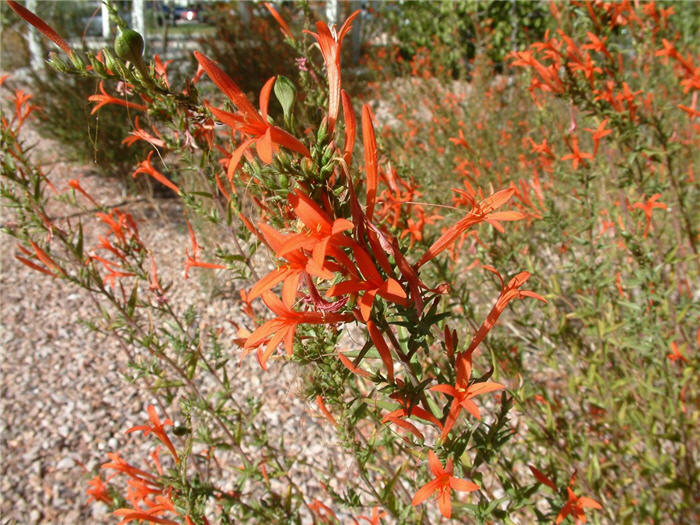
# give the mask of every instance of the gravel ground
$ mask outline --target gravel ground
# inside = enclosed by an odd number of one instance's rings
[[[152,441],[138,434],[125,435],[125,430],[146,420],[145,407],[154,401],[147,392],[127,383],[120,375],[126,368],[125,352],[116,339],[92,331],[80,321],[91,318],[95,309],[87,293],[28,268],[14,259],[15,248],[12,239],[4,235],[0,259],[0,329],[2,389],[0,404],[0,450],[1,454],[0,495],[0,523],[51,523],[55,524],[116,523],[103,504],[88,504],[85,492],[90,474],[107,460],[105,453],[118,450],[124,459],[137,461],[152,450]],[[265,399],[265,416],[272,439],[284,435],[292,445],[290,452],[300,454],[321,468],[333,458],[338,488],[353,474],[351,460],[341,451],[327,422],[312,405],[299,398],[300,385],[294,367],[273,363],[268,372],[261,371],[253,355],[228,371],[241,392]],[[139,221],[140,235],[155,254],[168,254],[157,261],[161,280],[182,283],[184,249],[189,243],[182,216],[174,199],[157,203],[141,203],[128,209]],[[238,305],[228,296],[210,297],[208,281],[198,282],[202,271],[195,269],[189,281],[172,293],[173,302],[194,304],[200,308],[203,321],[218,328],[238,313]],[[67,180],[82,175],[82,185],[103,202],[116,203],[126,199],[120,184],[90,173],[90,167],[53,163],[48,175],[59,190],[65,189]],[[318,481],[308,471],[300,470],[292,475],[309,496],[329,502]],[[57,146],[30,135],[29,142],[38,141],[40,162],[52,162]],[[84,221],[86,239],[96,235],[96,222]],[[0,209],[0,223],[12,219],[10,210]],[[236,363],[241,350],[231,344]]]

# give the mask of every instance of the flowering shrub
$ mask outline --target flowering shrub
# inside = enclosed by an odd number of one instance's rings
[[[691,283],[697,281],[698,209],[690,203],[697,201],[697,47],[687,39],[685,25],[693,18],[682,3],[672,5],[587,2],[569,6],[553,3],[549,30],[544,39],[510,54],[511,76],[492,76],[493,64],[478,55],[473,64],[474,79],[468,84],[436,82],[443,72],[423,56],[417,71],[424,79],[408,78],[395,93],[386,92],[386,80],[396,73],[377,60],[372,68],[379,72],[372,95],[392,121],[380,132],[386,151],[402,151],[393,157],[396,173],[420,173],[422,199],[455,207],[464,197],[443,174],[449,172],[467,188],[509,185],[514,190],[513,207],[527,216],[528,228],[514,225],[499,248],[486,239],[465,238],[465,245],[479,260],[499,268],[524,267],[539,279],[536,290],[550,301],[534,309],[524,301],[515,320],[507,322],[513,336],[494,331],[488,341],[500,369],[523,378],[523,388],[516,394],[516,406],[535,419],[520,427],[522,439],[510,441],[511,450],[526,463],[568,479],[574,468],[613,521],[667,520],[672,516],[697,515],[697,502],[688,490],[698,473],[693,452],[698,435],[689,412],[697,414],[696,351],[699,345],[697,295]],[[480,287],[479,273],[469,272],[469,288]],[[533,455],[541,456],[541,464],[532,462]]]
[[[477,59],[470,87],[434,82],[429,57],[414,57],[422,78],[411,78],[389,98],[381,78],[373,84],[375,105],[365,101],[359,113],[344,87],[341,48],[359,12],[352,13],[339,29],[318,21],[313,31],[294,32],[274,6],[266,5],[292,50],[303,57],[293,77],[274,76],[262,84],[255,105],[215,60],[195,50],[198,68],[179,86],[170,85],[167,62],[143,57],[143,40],[123,24],[113,50],[79,54],[48,25],[14,1],[9,6],[63,50],[50,61],[58,71],[100,79],[99,92],[89,97],[95,109],[118,105],[134,123],[126,143],[146,143],[151,150],[132,175],[150,178],[181,201],[190,238],[183,273],[226,271],[245,284],[239,305],[249,320],[232,334],[223,326],[202,329],[197,312],[173,300],[177,283],[161,282],[154,254],[127,209],[109,208],[75,181],[59,189],[31,161],[19,136],[24,123],[37,109],[23,91],[14,92],[14,115],[2,115],[2,198],[19,212],[5,231],[17,239],[17,261],[91,291],[109,328],[127,344],[134,374],[161,402],[148,408],[149,423],[128,430],[159,441],[147,463],[131,464],[114,451],[88,484],[87,495],[110,506],[121,522],[190,523],[381,521],[427,523],[441,515],[479,522],[586,520],[586,516],[664,521],[670,515],[696,515],[697,360],[688,352],[699,313],[690,288],[698,270],[693,148],[696,144],[698,71],[691,57],[670,41],[669,8],[602,3],[551,7],[556,29],[525,50],[510,53],[510,64],[527,75],[491,78]],[[267,434],[257,401],[243,397],[229,377],[236,361],[254,353],[264,373],[274,373],[281,349],[304,377],[305,390],[356,463],[358,478],[340,494],[322,477],[325,494],[307,494],[293,481],[297,460]],[[80,217],[92,215],[105,226],[96,246],[86,246]],[[76,215],[53,219],[47,208],[58,197],[74,208]],[[254,256],[262,248],[275,259],[275,268],[263,274]],[[678,78],[661,103],[653,93],[664,88],[664,67]],[[668,482],[643,495],[646,471]],[[496,326],[517,298],[518,316],[505,321],[510,336]],[[200,469],[200,463],[218,464],[226,457],[224,469]],[[673,209],[675,220],[661,224],[659,216]],[[521,104],[526,89],[535,104]],[[184,423],[172,428],[171,411]],[[637,470],[637,484],[624,476]],[[117,81],[129,88],[116,94]]]

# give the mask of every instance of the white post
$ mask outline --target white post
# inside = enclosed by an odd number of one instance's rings
[[[44,62],[43,53],[38,32],[34,27],[30,27],[27,35],[28,45],[30,53],[30,66],[34,71],[41,72],[44,70]],[[36,13],[37,7],[37,0],[27,0],[26,7],[32,12]]]
[[[101,3],[102,30],[102,35],[104,39],[109,39],[111,35],[110,27],[109,12],[106,3]]]
[[[336,26],[339,22],[340,16],[340,4],[338,0],[326,0],[325,10],[326,14],[327,23],[329,27],[335,24]]]
[[[147,42],[147,37],[146,32],[145,21],[144,0],[132,0],[132,17],[131,24],[136,31],[141,34],[145,42]]]
[[[250,13],[248,9],[248,2],[242,0],[238,0],[238,15],[240,19],[243,24],[248,24],[250,21]]]
[[[357,66],[359,61],[362,42],[363,23],[365,12],[363,9],[359,16],[355,19],[351,33],[352,56],[353,66]],[[363,2],[360,0],[351,0],[351,12],[354,12],[359,9],[362,9]]]

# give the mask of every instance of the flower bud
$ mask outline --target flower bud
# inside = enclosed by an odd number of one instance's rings
[[[93,55],[89,55],[89,59],[92,67],[96,74],[104,78],[108,78],[108,74],[104,64],[98,60]]]
[[[321,162],[323,166],[327,165],[331,159],[335,150],[335,144],[332,140],[324,149],[322,153]]]
[[[103,49],[103,55],[105,64],[108,70],[112,72],[118,72],[118,67],[116,59],[108,49]]]
[[[68,64],[60,58],[54,53],[51,53],[48,62],[49,66],[55,70],[59,72],[65,73],[69,72],[70,68]]]
[[[115,54],[120,58],[135,63],[141,62],[145,45],[143,37],[137,32],[131,29],[127,29],[123,31],[115,38],[114,45]]]
[[[81,57],[76,54],[77,53],[73,53],[69,56],[76,70],[81,71],[85,71],[85,64]]]
[[[321,123],[317,132],[317,143],[320,144],[325,140],[328,135],[328,126],[327,119],[328,118],[324,117]]]
[[[304,175],[307,178],[313,175],[313,171],[314,165],[311,159],[305,158],[301,160],[301,168]]]
[[[319,174],[319,176],[320,180],[324,180],[326,179],[333,173],[335,166],[332,162],[331,164],[324,165]]]

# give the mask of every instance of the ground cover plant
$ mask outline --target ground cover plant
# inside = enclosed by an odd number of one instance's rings
[[[346,523],[515,522],[694,523],[700,520],[697,375],[700,340],[698,293],[698,145],[700,68],[687,20],[697,9],[682,5],[590,2],[535,4],[507,12],[514,20],[537,19],[536,31],[514,32],[510,41],[489,14],[504,10],[463,8],[474,48],[457,58],[444,52],[452,37],[433,38],[421,24],[391,44],[366,43],[362,64],[373,78],[349,94],[342,50],[364,11],[351,12],[339,28],[305,22],[313,12],[264,6],[285,44],[283,72],[262,81],[254,99],[209,56],[195,50],[192,71],[176,86],[162,57],[143,56],[142,38],[112,12],[121,30],[112,47],[93,53],[75,51],[55,30],[15,1],[8,6],[60,48],[49,60],[58,72],[99,80],[99,90],[88,97],[95,111],[115,108],[131,126],[124,144],[141,144],[133,177],[147,177],[181,203],[190,237],[184,258],[181,282],[162,282],[157,262],[172,255],[152,252],[128,209],[109,208],[74,179],[66,189],[54,186],[21,140],[22,127],[41,110],[22,89],[8,90],[12,111],[2,115],[2,200],[17,213],[3,231],[16,239],[17,262],[90,291],[95,299],[95,327],[123,340],[131,361],[127,376],[155,395],[143,425],[123,430],[153,441],[153,455],[142,461],[111,452],[85,485],[90,499],[110,507],[119,523]],[[307,495],[293,479],[303,460],[287,451],[293,435],[273,440],[259,417],[265,404],[231,387],[238,360],[255,358],[268,375],[290,365],[304,378],[305,390],[355,463],[357,479],[340,489],[333,482],[333,465],[313,466],[324,491]],[[222,318],[219,326],[202,326],[197,310],[174,300],[193,274],[225,274],[238,285],[245,324]],[[97,218],[104,230],[95,245],[86,245],[82,221]],[[58,219],[49,210],[56,199],[75,211]],[[273,265],[260,265],[262,251]]]

